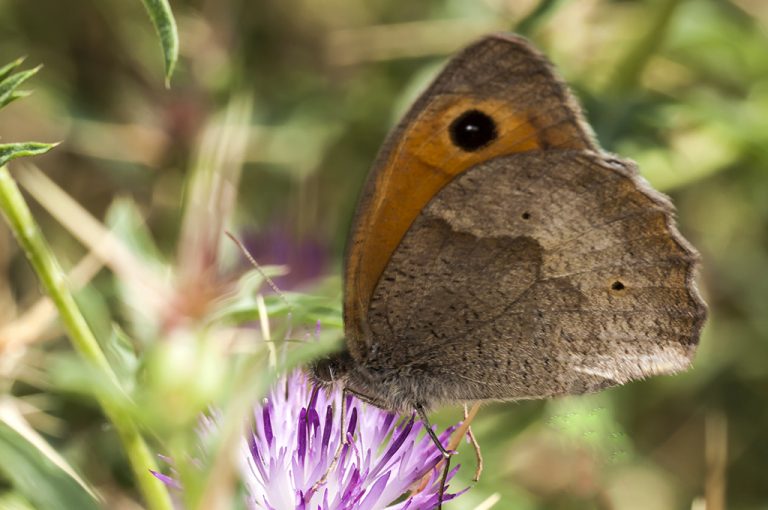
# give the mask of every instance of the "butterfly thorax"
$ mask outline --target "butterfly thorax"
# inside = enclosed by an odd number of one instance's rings
[[[404,412],[411,411],[417,406],[429,409],[441,399],[431,393],[429,388],[434,386],[422,375],[415,377],[410,377],[407,369],[396,369],[388,367],[382,367],[377,363],[370,361],[361,363],[353,358],[349,351],[345,350],[317,361],[309,368],[309,374],[315,384],[325,387],[340,386],[369,404],[389,411]]]

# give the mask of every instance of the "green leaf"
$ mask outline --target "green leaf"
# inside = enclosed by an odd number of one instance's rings
[[[19,85],[32,76],[37,73],[41,66],[36,67],[32,69],[15,73],[14,72],[23,62],[25,58],[22,57],[0,68],[0,108],[18,99],[28,96],[31,92],[17,89]],[[0,144],[0,166],[5,165],[9,161],[19,157],[32,156],[42,154],[53,148],[56,144],[52,144],[35,142],[21,142],[23,143]]]
[[[5,422],[0,420],[0,470],[6,479],[10,481],[19,493],[29,500],[37,508],[59,508],[98,509],[99,506],[92,496],[63,469],[17,431]]]
[[[0,144],[0,166],[4,165],[9,161],[16,158],[32,156],[44,154],[57,145],[57,143],[24,142],[22,143]]]
[[[0,82],[4,81],[7,78],[11,75],[11,73],[23,63],[26,57],[21,57],[0,68]]]
[[[31,503],[18,494],[13,492],[9,493],[5,493],[0,496],[0,509],[7,510],[35,510]]]
[[[111,380],[97,369],[93,367],[73,353],[63,352],[57,355],[50,364],[47,371],[51,386],[58,392],[68,393],[89,399],[94,399],[103,406],[103,402],[108,402],[112,409],[117,410],[125,416],[134,405],[127,392],[117,388]]]
[[[179,45],[176,24],[168,0],[142,0],[154,26],[160,38],[160,42],[162,47],[166,74],[166,86],[170,86],[170,79],[173,73],[178,57],[178,51]]]
[[[4,101],[0,102],[0,108],[1,108],[16,100],[29,96],[31,93],[31,91],[19,90],[21,91],[16,91],[10,94]]]
[[[264,275],[271,277],[279,276],[286,273],[286,268],[282,266],[264,266],[259,269],[250,270],[239,278],[235,292],[225,299],[220,300],[219,305],[209,318],[210,324],[223,324],[232,325],[261,320],[261,316],[255,295],[260,291],[264,282]],[[314,324],[319,321],[325,327],[342,328],[341,311],[338,306],[337,302],[325,297],[316,296],[300,293],[284,292],[280,295],[268,294],[264,296],[267,314],[271,318],[290,315],[294,324]]]
[[[140,363],[138,355],[135,348],[135,342],[122,330],[118,324],[113,324],[112,334],[107,338],[105,347],[105,353],[111,365],[114,369],[123,387],[128,393],[132,393],[135,387],[136,380],[136,376]]]
[[[111,231],[115,233],[133,253],[141,257],[142,262],[156,266],[160,271],[167,262],[153,240],[152,235],[146,223],[146,219],[135,202],[127,197],[119,197],[112,202],[107,211],[104,221]]]
[[[114,234],[137,258],[140,264],[155,274],[170,274],[169,264],[154,242],[150,231],[146,224],[146,219],[134,201],[128,198],[117,198],[110,206],[106,214],[105,223]],[[115,281],[115,289],[127,321],[129,335],[143,345],[151,341],[158,333],[158,325],[152,313],[147,313],[144,296],[138,291],[134,281],[118,278]]]
[[[0,81],[0,107],[5,105],[19,97],[19,92],[15,90],[22,83],[38,72],[41,66],[38,66],[32,69],[8,75],[8,73],[21,63],[18,60],[0,69],[0,78],[4,72],[8,76]]]

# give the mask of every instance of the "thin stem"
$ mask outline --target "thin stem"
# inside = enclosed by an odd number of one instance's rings
[[[530,13],[523,18],[514,28],[514,32],[527,36],[531,34],[549,18],[563,4],[563,0],[541,0]]]
[[[96,369],[113,385],[118,394],[122,393],[116,376],[78,307],[67,285],[65,275],[38,227],[16,183],[5,166],[0,166],[0,208],[44,288],[56,307],[73,346],[83,359]],[[119,404],[106,397],[97,397],[106,415],[115,427],[125,449],[138,484],[149,508],[156,510],[172,510],[172,504],[168,493],[162,483],[153,477],[150,470],[157,470],[155,461],[136,425]],[[104,394],[115,394],[109,391]]]
[[[611,80],[606,88],[607,92],[617,95],[621,95],[636,87],[642,74],[651,58],[663,43],[674,13],[681,4],[681,0],[660,0],[657,4],[656,11],[649,15],[650,22],[644,32],[630,49],[623,60],[617,65]]]

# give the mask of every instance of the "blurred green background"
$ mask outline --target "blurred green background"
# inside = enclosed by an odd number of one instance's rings
[[[650,182],[673,197],[682,233],[701,251],[703,262],[699,282],[711,311],[694,369],[679,376],[650,379],[588,397],[485,406],[474,427],[485,456],[485,472],[474,488],[446,508],[471,508],[498,492],[497,509],[768,509],[768,97],[768,2],[761,0],[178,0],[172,2],[181,38],[181,58],[170,89],[165,89],[158,41],[139,1],[107,0],[0,0],[0,65],[26,54],[30,65],[45,64],[29,86],[35,93],[0,112],[1,141],[63,141],[57,149],[33,162],[99,220],[117,198],[134,202],[161,253],[172,260],[180,248],[181,199],[208,121],[234,101],[252,102],[232,225],[261,264],[288,264],[292,271],[277,282],[282,288],[313,293],[329,310],[339,310],[341,256],[358,190],[387,130],[450,54],[486,32],[516,31],[528,36],[552,59],[581,100],[604,149],[635,159]],[[70,348],[57,328],[34,331],[21,347],[8,341],[9,330],[40,296],[38,284],[4,223],[0,227],[0,389],[28,404],[27,419],[101,491],[109,495],[110,508],[137,508],[128,469],[93,405],[45,377],[46,368]],[[56,253],[70,267],[87,252],[56,218],[35,205],[33,209]],[[95,293],[118,321],[130,319],[117,303],[114,276],[102,270],[81,294]],[[465,444],[459,457],[463,467],[454,488],[469,485],[475,457]],[[439,411],[435,420],[445,426],[461,418],[459,409]],[[338,314],[324,326],[338,331]],[[0,479],[0,491],[11,488]]]

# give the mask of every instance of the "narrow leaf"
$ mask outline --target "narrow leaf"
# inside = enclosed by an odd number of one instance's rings
[[[106,212],[105,222],[108,228],[120,238],[131,251],[142,258],[145,263],[150,264],[159,262],[165,262],[160,250],[155,243],[145,218],[136,203],[129,199],[117,197]]]
[[[29,502],[16,492],[4,492],[0,497],[0,509],[7,510],[37,510]]]
[[[0,108],[1,108],[18,99],[21,99],[30,95],[32,91],[20,90],[21,91],[16,91],[10,94],[4,101],[0,101]]]
[[[166,75],[166,87],[170,86],[170,80],[174,70],[178,57],[178,50],[179,46],[177,28],[168,0],[142,0],[153,24],[159,36],[163,53]]]
[[[37,66],[37,67],[11,75],[0,82],[0,104],[5,103],[14,93],[19,85],[38,72],[41,66]]]
[[[39,448],[30,442],[21,434],[4,421],[0,421],[0,456],[3,460],[0,464],[0,470],[4,476],[18,491],[38,508],[59,508],[98,509],[99,505],[87,491],[60,464],[55,462]]]
[[[135,348],[135,343],[117,324],[113,324],[112,334],[105,340],[105,353],[116,373],[126,391],[132,393],[135,388],[136,377],[135,376],[139,368],[140,362],[138,355]]]
[[[26,142],[22,143],[0,144],[0,166],[4,165],[9,161],[16,158],[32,156],[44,154],[57,145],[56,143]]]
[[[21,57],[0,68],[0,83],[4,80],[17,68],[23,63],[26,57]]]

